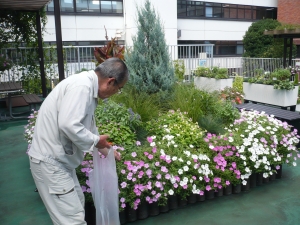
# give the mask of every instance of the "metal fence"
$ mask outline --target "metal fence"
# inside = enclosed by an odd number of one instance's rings
[[[217,66],[223,68],[228,68],[229,74],[231,75],[235,73],[244,76],[253,76],[255,70],[260,69],[271,72],[278,68],[283,68],[283,59],[265,58],[222,57],[214,57],[213,52],[214,45],[210,44],[205,44],[201,45],[174,45],[168,46],[171,60],[182,60],[185,67],[185,77],[187,81],[192,81],[192,71],[200,66],[207,67]],[[3,54],[13,61],[14,66],[9,70],[2,72],[0,79],[0,82],[3,82],[13,80],[21,80],[29,74],[35,73],[39,74],[38,67],[38,52],[37,48],[19,48],[17,49],[9,48],[7,49],[1,49],[0,54]],[[66,77],[79,72],[83,69],[95,69],[94,47],[101,47],[99,46],[63,46],[64,60],[64,65],[65,77]],[[58,79],[58,72],[56,47],[44,47],[45,59],[45,70],[49,87],[53,87]],[[292,64],[293,68],[297,62],[300,63],[300,59],[294,59]],[[29,65],[36,65],[36,68],[33,68]]]

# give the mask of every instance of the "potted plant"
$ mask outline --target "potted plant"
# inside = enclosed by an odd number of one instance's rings
[[[298,87],[293,81],[290,81],[291,77],[291,73],[290,69],[278,69],[272,73],[267,73],[269,72],[263,73],[262,71],[258,73],[253,77],[244,79],[243,88],[245,95],[245,102],[251,101],[280,106],[283,107],[295,107],[296,103],[297,103]]]
[[[234,78],[229,78],[228,71],[228,69],[226,68],[213,67],[213,68],[202,67],[198,67],[194,72],[194,83],[197,88],[206,90],[210,92],[223,89],[226,87],[232,87],[233,79]]]

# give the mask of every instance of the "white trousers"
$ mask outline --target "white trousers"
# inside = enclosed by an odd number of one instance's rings
[[[59,167],[36,159],[30,156],[30,164],[31,172],[35,182],[36,186],[44,204],[52,220],[54,225],[86,225],[84,218],[85,214],[84,209],[84,196],[81,188],[78,181],[75,170],[69,171],[66,168],[65,170]]]

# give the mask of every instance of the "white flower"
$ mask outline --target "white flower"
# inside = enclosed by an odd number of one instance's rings
[[[184,166],[183,169],[184,171],[188,171],[189,169],[189,167],[188,166]]]
[[[293,162],[293,166],[296,166],[298,164],[295,162]]]
[[[178,172],[178,174],[183,174],[183,170],[181,169],[179,169]]]
[[[188,145],[191,147],[189,148],[194,148],[194,146],[192,145]]]
[[[175,192],[171,189],[168,191],[169,195],[173,195],[174,193]]]
[[[246,185],[247,183],[246,179],[245,181],[244,179],[242,182],[243,185]]]
[[[176,161],[177,159],[176,155],[175,157],[174,155],[172,158],[173,161]]]
[[[152,147],[156,146],[155,142],[151,142],[150,145]]]
[[[187,161],[187,165],[190,165],[192,163],[189,161]]]
[[[183,162],[183,159],[181,158],[177,159],[181,162]]]

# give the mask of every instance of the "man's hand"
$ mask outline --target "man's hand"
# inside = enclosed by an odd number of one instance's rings
[[[120,153],[115,150],[114,151],[114,155],[116,160],[120,161],[121,159]]]
[[[96,146],[95,147],[99,149],[108,148],[112,147],[111,146],[107,140],[109,137],[108,135],[100,135],[100,139]]]

